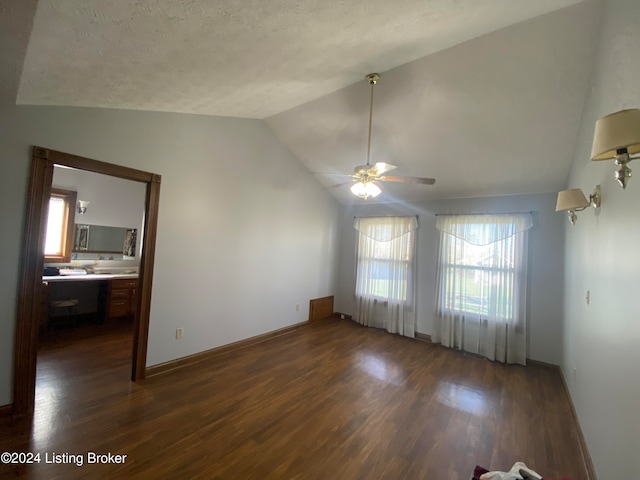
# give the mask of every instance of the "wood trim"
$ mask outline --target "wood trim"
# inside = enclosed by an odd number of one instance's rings
[[[528,358],[526,360],[527,364],[550,368],[558,369],[560,368],[558,365]],[[566,384],[565,387],[566,389]]]
[[[14,374],[14,394],[12,415],[32,415],[34,408],[38,335],[42,288],[42,276],[44,261],[44,240],[49,199],[51,191],[54,164],[146,183],[147,193],[143,242],[139,278],[139,292],[136,302],[136,317],[133,347],[132,376],[133,381],[143,378],[145,369],[154,257],[161,176],[154,174],[35,146],[32,155],[21,265],[21,276],[19,286],[16,326]]]
[[[198,353],[159,364],[146,368],[146,377],[158,375],[173,370],[185,367],[211,359],[223,354],[238,350],[267,341],[273,338],[292,333],[309,325],[309,321],[305,321],[296,324],[235,342],[208,350]]]
[[[575,407],[566,382],[562,369],[558,365],[528,358],[527,359],[527,364],[545,368],[549,368],[557,370],[562,382],[564,392],[568,402],[573,420],[573,422],[576,427],[576,434],[578,438],[578,442],[580,451],[582,464],[587,474],[586,480],[597,480],[595,470],[584,435],[582,431]]]
[[[160,190],[160,175],[153,175],[147,186],[146,199],[146,211],[144,227],[144,237],[145,244],[142,252],[139,273],[139,281],[136,293],[135,305],[132,377],[132,381],[137,381],[145,378],[149,323],[156,240]]]
[[[430,334],[421,333],[419,332],[415,332],[415,339],[427,342],[432,343],[432,338]]]
[[[564,390],[570,409],[574,424],[576,427],[576,434],[578,438],[578,442],[581,455],[581,459],[584,469],[587,474],[586,480],[597,480],[594,467],[583,432],[582,431],[575,407],[572,399],[562,370],[558,365],[531,359],[527,359],[528,364],[540,367],[556,369],[561,379]]]
[[[100,173],[125,179],[147,183],[153,182],[156,176],[159,184],[160,175],[155,174],[123,166],[95,160],[80,156],[36,146],[33,149],[33,156],[48,160],[54,164],[64,165],[82,170]]]
[[[587,474],[586,480],[597,480],[595,470],[581,426],[578,418],[577,413],[562,370],[559,366],[551,364],[544,364],[544,362],[533,361],[531,362],[550,366],[553,368],[557,369],[561,378],[562,382],[569,405],[574,423],[576,427],[579,447],[580,450],[582,463]]]
[[[11,416],[13,412],[13,404],[6,404],[8,405],[4,405],[0,406],[0,419],[2,418]]]
[[[53,164],[34,153],[30,173],[24,240],[21,263],[21,278],[19,289],[16,329],[14,371],[14,394],[13,413],[19,415],[33,413],[35,397],[35,381],[37,350],[37,337],[39,325],[37,312],[39,311],[42,272],[44,263],[44,238],[46,227],[46,220],[53,173]]]

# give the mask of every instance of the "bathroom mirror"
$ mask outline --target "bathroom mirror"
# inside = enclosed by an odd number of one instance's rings
[[[91,259],[116,260],[131,259],[135,257],[137,236],[137,229],[133,228],[104,226],[100,225],[80,224],[76,224],[75,227],[74,247],[72,255],[73,259]]]

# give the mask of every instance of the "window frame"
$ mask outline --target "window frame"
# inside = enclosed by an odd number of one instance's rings
[[[473,244],[463,239],[447,233],[451,238],[447,241],[449,250],[446,256],[449,260],[441,263],[440,267],[447,277],[443,282],[443,287],[447,289],[446,284],[453,280],[455,275],[455,271],[473,272],[477,274],[503,274],[511,276],[514,278],[519,274],[519,269],[516,264],[516,257],[509,259],[511,263],[510,267],[490,266],[480,266],[470,265],[463,263],[457,263],[452,260],[455,256],[456,242],[459,241],[472,245]],[[446,295],[441,307],[443,312],[448,312],[455,315],[461,315],[467,318],[475,318],[481,320],[488,318],[488,313],[483,311],[482,312],[466,310],[457,307],[458,301],[453,305],[448,304],[451,297]],[[498,318],[502,320],[510,320],[515,313],[513,310],[516,291],[512,290],[508,299],[510,306],[510,315],[505,316],[501,314]],[[509,241],[513,243],[509,249],[515,257],[516,253],[516,243],[518,232],[496,241],[499,242]],[[488,247],[492,244],[488,244],[484,247]],[[457,297],[452,299],[457,300]]]
[[[44,261],[48,263],[70,263],[73,249],[75,221],[75,214],[77,199],[77,192],[58,188],[51,188],[49,202],[53,197],[63,199],[65,212],[62,229],[61,242],[61,255],[44,255]],[[45,244],[46,242],[47,228],[45,228]],[[47,203],[48,210],[50,203]],[[47,223],[48,221],[48,211],[47,213]]]

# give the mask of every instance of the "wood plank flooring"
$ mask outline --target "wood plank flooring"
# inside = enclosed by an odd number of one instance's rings
[[[39,354],[36,409],[33,423],[1,425],[0,451],[41,452],[41,463],[28,466],[0,465],[0,476],[39,479],[112,478],[227,479],[416,479],[469,480],[475,464],[506,471],[518,460],[547,477],[587,478],[581,462],[576,430],[557,370],[541,366],[507,366],[472,357],[432,344],[391,335],[342,320],[327,320],[262,343],[134,384],[128,380],[130,372],[131,332],[125,328],[99,331],[43,345]],[[124,464],[87,464],[87,452],[127,455]],[[45,456],[55,454],[80,455],[84,465],[44,463]]]

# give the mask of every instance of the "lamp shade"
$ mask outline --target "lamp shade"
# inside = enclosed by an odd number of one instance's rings
[[[640,153],[640,109],[628,109],[613,113],[603,117],[596,122],[591,157],[592,161],[607,160],[615,158],[617,149],[626,148],[630,155]]]
[[[77,212],[81,214],[85,214],[88,206],[91,203],[88,201],[78,200],[77,205]]]
[[[579,189],[572,189],[559,192],[557,198],[556,211],[569,210],[573,210],[587,207],[591,204],[586,198],[582,190],[578,188]]]
[[[351,188],[351,192],[355,195],[362,198],[366,199],[369,197],[376,197],[381,193],[381,189],[374,183],[370,182],[365,182],[367,183],[361,181],[354,184]]]

